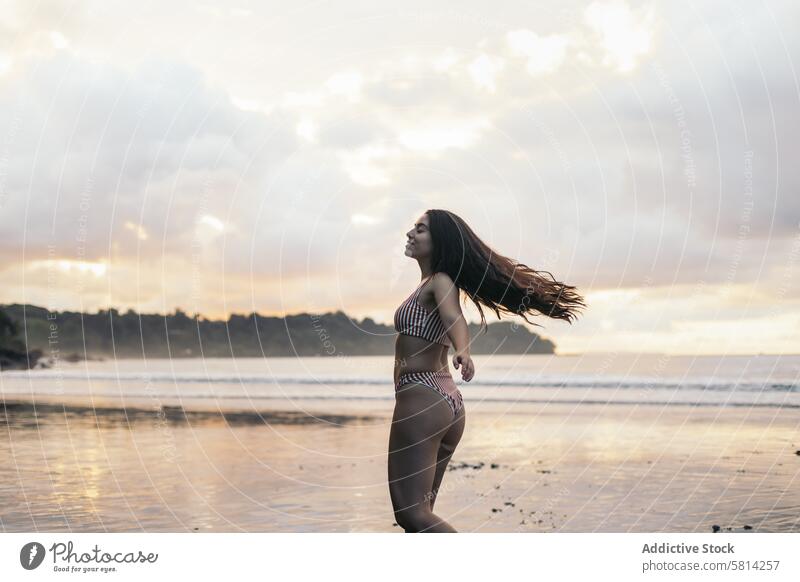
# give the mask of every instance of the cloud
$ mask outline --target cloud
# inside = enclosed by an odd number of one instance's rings
[[[493,93],[496,91],[495,82],[495,77],[502,69],[504,65],[503,59],[484,54],[480,54],[468,67],[469,73],[476,85]]]
[[[526,71],[532,75],[555,72],[564,63],[567,53],[567,49],[571,42],[568,36],[557,34],[541,36],[529,30],[523,29],[507,32],[506,37],[508,47],[512,55],[527,58]]]
[[[6,253],[11,254],[24,243],[30,256],[41,256],[48,243],[58,244],[60,254],[74,255],[79,233],[87,259],[109,255],[113,239],[115,256],[185,252],[199,214],[225,215],[231,193],[256,189],[275,171],[297,142],[284,114],[277,113],[271,116],[239,110],[231,103],[225,92],[210,85],[199,71],[177,62],[149,60],[130,73],[108,64],[90,64],[64,50],[48,58],[34,60],[0,88],[0,108],[8,113],[0,122],[0,133],[6,136],[7,171],[2,184],[3,212],[0,216],[0,238]],[[132,231],[127,224],[141,225]]]
[[[641,14],[636,14],[623,0],[594,2],[587,7],[584,13],[586,25],[600,36],[600,42],[605,54],[602,60],[603,64],[615,67],[618,72],[631,72],[637,65],[639,58],[651,50],[653,42],[653,27],[654,13],[652,4]]]

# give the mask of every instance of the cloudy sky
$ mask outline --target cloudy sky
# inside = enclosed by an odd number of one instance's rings
[[[800,131],[799,41],[793,25],[800,17],[796,2],[463,2],[98,2],[0,2],[0,303],[30,303],[54,309],[94,311],[100,308],[166,313],[179,309],[215,318],[234,313],[286,314],[342,310],[357,319],[368,317],[389,324],[395,307],[420,280],[417,263],[403,254],[406,231],[426,208],[446,208],[460,215],[496,250],[579,288],[590,306],[575,325],[538,318],[561,352],[644,351],[675,353],[800,353],[800,173],[797,156]]]

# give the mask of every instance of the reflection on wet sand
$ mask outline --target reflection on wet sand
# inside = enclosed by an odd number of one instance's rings
[[[0,411],[0,424],[9,424],[17,428],[25,428],[36,429],[40,427],[39,419],[44,416],[61,415],[68,420],[89,419],[100,428],[108,428],[131,425],[138,422],[152,422],[155,417],[173,424],[211,424],[226,423],[230,425],[310,425],[323,423],[334,427],[354,423],[367,422],[375,418],[369,415],[321,414],[312,414],[299,411],[214,411],[186,409],[181,406],[160,405],[151,410],[133,407],[111,407],[62,404],[37,404],[21,401],[6,401],[4,406]]]
[[[0,421],[9,438],[0,440],[0,458],[6,460],[0,478],[0,521],[3,531],[298,531],[395,531],[386,478],[386,449],[391,418],[388,414],[339,414],[286,411],[187,410],[181,407],[156,407],[35,403],[14,400],[0,408]],[[447,472],[437,499],[437,511],[462,531],[530,532],[540,531],[798,531],[800,493],[795,485],[800,472],[800,443],[794,411],[775,409],[544,405],[530,413],[507,414],[469,402],[467,430]]]

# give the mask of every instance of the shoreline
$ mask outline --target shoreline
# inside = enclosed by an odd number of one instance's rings
[[[28,417],[36,418],[46,415],[62,415],[85,416],[90,415],[109,418],[123,417],[127,420],[140,420],[151,419],[154,415],[174,423],[205,422],[212,422],[224,421],[232,425],[260,425],[267,424],[300,425],[321,423],[335,425],[356,424],[375,420],[380,417],[371,415],[322,413],[316,414],[294,410],[264,410],[254,411],[240,410],[188,409],[180,405],[163,405],[149,408],[138,406],[111,406],[107,404],[99,406],[48,402],[38,403],[33,401],[0,399],[0,423]]]
[[[19,410],[27,409],[59,412],[111,414],[127,412],[131,414],[150,413],[160,409],[170,416],[190,415],[199,418],[205,415],[292,415],[301,410],[308,416],[325,416],[336,410],[338,416],[369,419],[390,414],[394,404],[394,395],[387,391],[386,396],[341,398],[314,396],[248,396],[239,398],[231,396],[212,397],[188,395],[178,397],[169,395],[127,396],[123,400],[106,396],[94,396],[87,394],[37,394],[33,396],[12,393],[6,394],[0,393],[0,404]],[[800,403],[709,402],[578,399],[534,399],[496,398],[490,399],[470,398],[469,391],[462,389],[468,410],[478,412],[528,415],[547,407],[602,407],[612,410],[638,407],[683,410],[687,409],[710,410],[716,409],[753,410],[800,410]],[[366,413],[353,416],[347,412],[356,408]],[[268,405],[277,401],[284,407],[278,408]],[[369,414],[371,405],[375,410],[375,414]],[[289,407],[293,402],[299,404],[293,408]],[[242,406],[244,401],[251,406]],[[301,407],[299,403],[308,404]]]

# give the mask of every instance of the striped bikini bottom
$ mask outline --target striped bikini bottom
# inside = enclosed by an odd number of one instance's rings
[[[433,389],[443,396],[452,410],[455,417],[463,407],[463,399],[460,391],[454,382],[452,376],[447,372],[439,372],[423,371],[421,372],[409,372],[401,374],[395,387],[396,391],[406,384],[414,382],[425,385]]]

